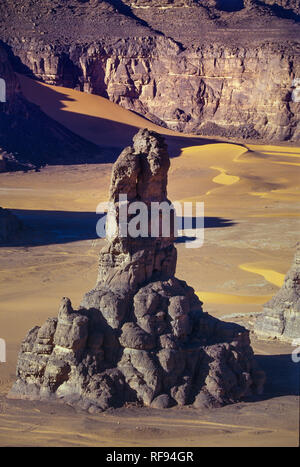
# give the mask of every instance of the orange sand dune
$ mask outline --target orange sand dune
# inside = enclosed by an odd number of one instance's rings
[[[26,98],[32,102],[40,106],[45,113],[79,135],[97,144],[105,145],[113,143],[113,136],[122,137],[122,134],[116,134],[115,128],[123,133],[127,131],[127,127],[142,128],[146,126],[150,129],[156,130],[161,128],[138,115],[123,108],[102,97],[59,86],[55,87],[36,81],[21,75],[18,76],[21,82],[22,91]],[[167,130],[166,134],[172,134],[171,130]],[[102,120],[108,120],[108,124]],[[113,123],[122,124],[116,126]]]
[[[131,111],[127,110],[103,97],[82,92],[72,89],[59,86],[52,86],[33,80],[22,75],[18,75],[21,83],[22,92],[28,100],[38,105],[49,116],[65,126],[72,131],[94,143],[103,146],[112,146],[123,147],[130,144],[131,138],[139,128],[147,128],[158,132],[166,136],[172,137],[173,142],[176,146],[176,137],[180,137],[180,141],[179,145],[182,146],[182,141],[188,139],[200,145],[202,140],[208,143],[216,141],[216,138],[208,138],[196,137],[193,135],[187,135],[164,128],[157,125]]]

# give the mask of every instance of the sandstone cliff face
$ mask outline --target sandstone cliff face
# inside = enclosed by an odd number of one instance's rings
[[[48,83],[76,87],[88,92],[97,94],[107,97],[114,102],[139,113],[156,122],[175,130],[200,134],[217,135],[241,138],[260,138],[272,140],[298,140],[300,136],[299,115],[300,103],[292,101],[292,85],[294,77],[300,76],[299,45],[287,54],[271,45],[250,48],[213,45],[201,47],[194,51],[186,50],[182,51],[179,46],[169,39],[159,37],[130,40],[121,40],[111,44],[105,42],[87,47],[77,46],[70,47],[67,53],[70,61],[64,63],[59,54],[52,50],[40,49],[37,44],[31,44],[28,51],[15,48],[15,53],[22,57],[22,62],[40,78]],[[74,70],[74,74],[68,73],[67,67]],[[73,82],[70,81],[69,75],[73,75]]]
[[[291,342],[292,340],[300,338],[300,244],[299,242],[292,265],[286,276],[282,287],[272,299],[264,305],[263,313],[256,318],[254,330],[259,336],[267,338],[277,338]]]
[[[5,85],[6,91],[6,98],[8,110],[9,110],[12,103],[13,99],[21,95],[20,86],[17,77],[12,68],[11,64],[8,59],[7,54],[4,48],[0,46],[0,77],[5,80],[6,86]],[[2,110],[4,109],[4,105],[2,105]]]
[[[74,0],[67,2],[30,2],[13,2],[6,0],[7,8],[3,8],[2,36],[22,65],[21,72],[31,73],[48,83],[72,87],[101,95],[162,125],[178,131],[243,138],[261,138],[274,141],[299,140],[299,103],[292,100],[293,79],[300,76],[299,63],[300,47],[297,2],[280,0],[223,2],[218,0],[156,0],[150,3],[139,0],[116,0],[81,2]]]
[[[265,374],[257,368],[247,330],[235,324],[222,322],[203,312],[201,303],[191,287],[175,277],[176,255],[172,228],[168,237],[123,236],[119,228],[111,229],[108,215],[107,244],[100,252],[98,278],[95,288],[85,295],[78,310],[74,310],[68,298],[63,297],[57,318],[50,318],[41,326],[32,328],[23,341],[19,355],[17,367],[17,380],[9,394],[10,398],[55,399],[95,412],[133,402],[158,408],[165,408],[175,405],[193,404],[197,407],[219,406],[239,400],[245,396],[262,392]],[[113,168],[110,191],[111,209],[110,213],[117,222],[120,215],[119,194],[127,194],[128,202],[143,201],[147,207],[152,201],[169,203],[166,192],[167,174],[170,162],[164,141],[158,134],[141,129],[134,139],[133,145],[123,151]]]
[[[5,79],[6,89],[6,102],[0,104],[0,172],[14,170],[28,170],[37,168],[47,164],[84,163],[102,161],[108,152],[79,137],[43,113],[39,107],[27,101],[22,94],[17,74],[13,70],[12,66],[5,48],[0,43],[0,78]]]
[[[229,11],[236,11],[240,10],[245,6],[267,5],[283,7],[286,11],[292,11],[296,13],[300,13],[299,0],[264,0],[260,1],[252,0],[151,0],[151,7],[165,8],[176,7],[190,7],[197,6],[210,7],[214,9]],[[123,0],[123,3],[133,8],[150,8],[150,0]],[[113,4],[114,0],[112,0]]]

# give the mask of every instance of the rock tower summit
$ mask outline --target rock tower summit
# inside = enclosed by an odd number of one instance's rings
[[[50,318],[40,327],[36,326],[30,330],[22,343],[17,364],[17,379],[9,395],[10,398],[59,400],[93,412],[121,406],[128,402],[159,408],[165,408],[175,405],[192,404],[196,407],[218,406],[237,401],[247,395],[261,392],[265,374],[257,368],[247,330],[239,325],[223,322],[203,312],[202,304],[190,286],[175,277],[176,261],[176,251],[172,231],[169,237],[123,237],[118,229],[113,231],[108,230],[106,246],[100,252],[98,279],[95,288],[85,295],[78,310],[74,310],[68,297],[62,299],[57,318]],[[117,220],[120,214],[117,203],[120,194],[126,194],[128,202],[143,201],[146,205],[156,201],[171,203],[167,198],[167,175],[170,163],[167,148],[161,136],[148,130],[140,130],[133,139],[133,145],[123,150],[113,167],[110,190],[110,197]]]

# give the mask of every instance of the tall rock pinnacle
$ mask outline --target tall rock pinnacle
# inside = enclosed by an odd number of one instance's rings
[[[257,369],[247,329],[232,323],[224,323],[203,312],[201,303],[191,287],[175,277],[176,257],[172,217],[169,235],[161,236],[162,217],[157,215],[158,227],[157,235],[148,235],[153,220],[147,209],[155,203],[171,204],[167,197],[167,174],[170,163],[166,146],[162,137],[148,130],[140,130],[133,140],[133,145],[123,150],[113,167],[110,190],[110,202],[107,225],[106,245],[100,252],[98,277],[95,288],[84,296],[79,310],[74,311],[68,298],[63,297],[57,318],[49,318],[43,326],[31,329],[22,343],[17,366],[17,379],[8,397],[15,398],[44,399],[58,399],[79,406],[92,412],[122,405],[126,402],[136,402],[159,409],[174,405],[217,406],[236,401],[247,395],[261,392],[265,374]],[[146,210],[138,225],[144,223],[142,235],[130,235],[129,228],[137,207],[141,208],[141,201]],[[121,212],[125,207],[128,215],[125,223]],[[128,235],[124,235],[123,228],[128,228]]]

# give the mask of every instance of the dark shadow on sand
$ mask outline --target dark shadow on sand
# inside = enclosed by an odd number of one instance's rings
[[[259,396],[253,396],[246,399],[249,402],[254,402],[258,400],[266,400],[274,397],[287,396],[299,396],[300,390],[300,363],[293,362],[291,354],[279,354],[277,355],[256,355],[255,357],[259,367],[266,373],[266,381],[263,394]]]
[[[27,210],[9,209],[23,222],[23,230],[19,233],[17,237],[5,243],[0,244],[0,246],[17,246],[24,247],[55,244],[60,244],[86,240],[94,240],[99,238],[96,232],[96,225],[98,221],[104,214],[99,214],[92,212],[49,211],[45,210]],[[205,228],[223,228],[235,224],[230,220],[217,217],[206,217],[204,221]],[[193,238],[182,237],[178,237],[177,242],[189,241]],[[196,219],[193,219],[193,225],[196,225]]]

